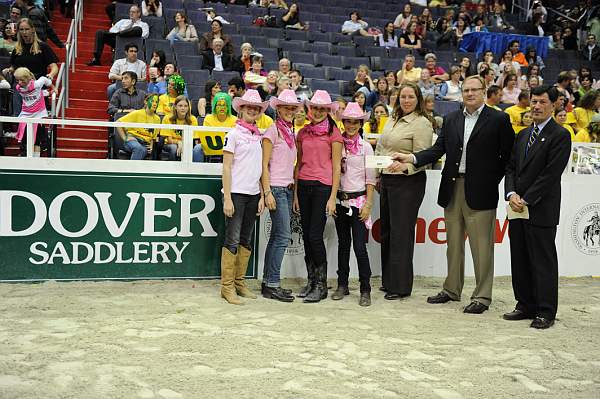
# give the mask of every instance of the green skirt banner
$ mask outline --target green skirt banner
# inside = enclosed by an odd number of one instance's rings
[[[130,164],[126,161],[85,161],[95,163],[95,169],[108,162],[114,170],[115,163],[130,171],[67,171],[0,169],[0,281],[15,281],[103,279],[216,278],[220,275],[220,257],[224,227],[220,176],[215,173],[202,175],[190,173],[191,166],[181,165],[186,173],[135,173],[140,163]],[[255,260],[251,260],[248,276],[256,277]],[[141,161],[145,167],[160,167],[152,162]],[[62,164],[68,160],[53,160]],[[45,160],[34,160],[34,164]]]

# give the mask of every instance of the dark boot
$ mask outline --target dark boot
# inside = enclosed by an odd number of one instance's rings
[[[293,302],[295,298],[294,297],[290,295],[285,293],[280,287],[274,288],[266,286],[265,286],[263,291],[262,292],[262,296],[268,299],[274,299],[283,302]]]
[[[309,303],[314,303],[327,298],[327,287],[326,274],[327,268],[326,264],[315,267],[315,274],[314,278],[315,282],[314,288],[310,291],[304,299],[304,302]]]
[[[369,306],[371,305],[371,301],[370,292],[365,291],[360,293],[359,305],[365,307]]]
[[[301,288],[297,296],[301,298],[305,298],[313,288],[315,284],[314,278],[315,270],[315,266],[313,260],[309,256],[305,256],[305,262],[307,270],[307,283],[305,287]]]
[[[334,293],[332,294],[331,299],[334,300],[340,300],[344,298],[344,296],[350,295],[349,294],[349,290],[347,286],[338,285],[338,286]]]

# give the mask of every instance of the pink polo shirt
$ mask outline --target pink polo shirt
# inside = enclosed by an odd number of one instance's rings
[[[228,132],[225,138],[225,144],[222,150],[233,154],[233,158],[231,174],[231,193],[255,195],[260,193],[260,180],[262,172],[262,147],[261,145],[262,135],[257,134],[253,134],[247,129],[237,124],[232,130]]]
[[[360,148],[357,154],[352,154],[344,149],[343,153],[343,157],[345,157],[345,172],[341,174],[340,187],[340,191],[347,192],[358,192],[366,190],[366,184],[376,185],[376,169],[365,169],[365,162],[366,156],[375,154],[371,145],[360,138]]]
[[[279,134],[275,123],[264,132],[263,140],[268,139],[273,145],[271,156],[269,163],[270,185],[277,187],[286,187],[294,182],[294,170],[297,153],[295,142],[293,144],[292,148],[290,148],[285,140]]]
[[[333,178],[332,158],[332,143],[336,142],[343,143],[343,139],[338,128],[334,127],[331,135],[325,134],[319,136],[306,132],[309,125],[300,130],[297,137],[297,142],[302,150],[302,159],[299,169],[298,178],[301,180],[316,180],[331,187]]]

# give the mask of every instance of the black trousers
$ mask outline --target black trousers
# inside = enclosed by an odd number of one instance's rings
[[[511,256],[511,267],[513,291],[517,302],[516,308],[530,314],[551,320],[555,319],[558,303],[558,262],[555,241],[557,227],[544,227],[532,225],[526,220],[516,219],[509,222],[509,232]]]
[[[404,295],[411,295],[413,283],[413,260],[415,236],[415,226],[419,209],[424,197],[426,184],[426,172],[421,172],[410,176],[384,174],[381,179],[380,200],[381,239],[382,285],[386,288],[388,293]]]
[[[326,223],[326,205],[331,193],[331,186],[323,184],[318,181],[311,181],[299,180],[297,192],[300,210],[305,253],[318,267],[327,263],[326,249],[323,236]]]
[[[96,31],[95,42],[94,56],[98,61],[102,57],[103,49],[105,44],[109,46],[114,49],[116,44],[116,36],[125,37],[142,37],[142,29],[136,26],[130,29],[125,30],[118,33],[114,33],[107,31],[100,30]]]
[[[252,195],[245,194],[231,193],[232,200],[234,207],[234,215],[230,218],[225,216],[225,234],[223,246],[227,248],[231,253],[236,254],[239,246],[243,246],[252,251],[251,242],[257,216],[256,215],[260,198],[260,194]]]
[[[335,222],[338,239],[338,286],[348,286],[350,251],[352,245],[357,261],[359,274],[360,288],[360,292],[371,292],[370,282],[371,272],[369,259],[366,245],[368,237],[368,231],[364,222],[360,220],[359,215],[360,210],[355,207],[347,208],[338,204],[337,207]],[[348,215],[350,208],[352,213]]]

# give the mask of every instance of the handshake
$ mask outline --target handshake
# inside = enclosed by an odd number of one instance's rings
[[[408,165],[414,163],[414,156],[411,154],[399,153],[397,152],[393,154],[392,153],[391,158],[393,162],[386,168],[389,172],[393,173],[404,172],[408,169]]]

